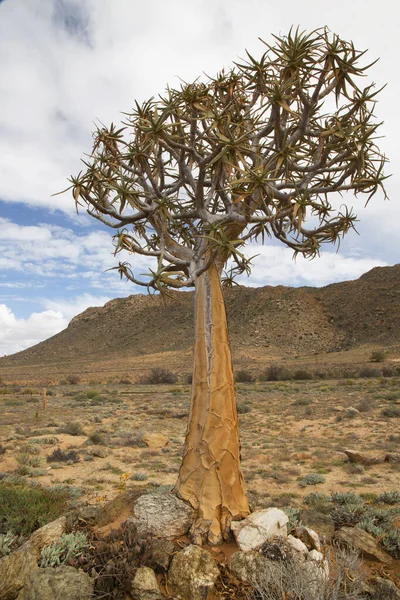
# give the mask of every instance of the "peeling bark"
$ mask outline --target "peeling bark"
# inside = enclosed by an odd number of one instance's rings
[[[189,422],[184,451],[183,460],[175,490],[179,497],[190,502],[197,512],[197,520],[192,530],[192,538],[197,544],[206,539],[212,544],[216,545],[229,537],[231,519],[239,519],[248,515],[249,509],[244,481],[240,464],[240,447],[238,422],[230,348],[225,308],[218,269],[213,265],[201,275],[196,284],[196,309],[194,365]]]

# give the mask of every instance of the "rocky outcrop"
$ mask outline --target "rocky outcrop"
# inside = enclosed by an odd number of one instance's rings
[[[148,567],[140,567],[136,572],[135,576],[132,582],[131,594],[134,600],[162,600],[163,598],[154,571]]]

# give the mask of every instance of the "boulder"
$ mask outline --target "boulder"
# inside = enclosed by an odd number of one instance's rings
[[[106,503],[100,508],[99,513],[96,519],[96,525],[101,527],[117,521],[121,522],[121,515],[125,515],[126,520],[133,511],[134,501],[146,491],[147,486],[135,487],[135,488],[122,492]]]
[[[290,545],[292,549],[306,556],[308,553],[308,549],[306,545],[299,539],[291,535],[290,534],[287,538],[288,545],[289,544]]]
[[[65,516],[60,518],[44,526],[33,533],[27,542],[10,554],[0,560],[0,598],[3,600],[12,600],[16,598],[19,592],[24,586],[29,576],[38,570],[38,561],[41,548],[50,544],[61,536],[65,532],[66,522]]]
[[[354,407],[350,406],[345,409],[344,414],[348,417],[355,417],[360,414],[360,411]]]
[[[295,537],[301,540],[309,549],[318,551],[319,553],[321,550],[321,545],[319,537],[317,533],[313,530],[307,527],[302,526],[296,527],[295,532]]]
[[[174,599],[179,600],[207,600],[210,593],[220,572],[215,561],[208,552],[197,546],[190,545],[175,555],[172,560],[171,566],[168,573],[168,587],[171,592]]]
[[[137,569],[134,579],[132,582],[131,595],[134,600],[162,600],[163,598],[154,571],[148,567],[141,567]]]
[[[345,454],[346,454],[350,462],[353,463],[360,464],[366,466],[377,464],[381,462],[379,458],[367,456],[358,452],[350,450],[345,450]]]
[[[167,538],[174,538],[186,534],[192,525],[194,514],[193,508],[187,503],[180,499],[174,493],[154,493],[144,495],[138,498],[134,503],[134,520],[137,525],[139,531],[150,533],[158,537]]]
[[[382,550],[373,536],[362,529],[357,527],[352,528],[348,527],[343,527],[334,533],[333,539],[341,545],[357,550],[364,558],[385,563],[391,562],[391,557]]]
[[[322,552],[320,552],[314,549],[309,552],[307,558],[308,560],[312,560],[316,562],[322,562],[324,559]]]
[[[283,537],[287,537],[287,528],[288,516],[281,510],[277,508],[271,508],[257,511],[252,513],[242,521],[232,521],[231,528],[240,550],[245,551],[255,550],[261,547],[264,542],[277,535]]]
[[[94,583],[87,573],[69,566],[62,566],[55,568],[50,567],[37,570],[31,574],[24,587],[19,594],[16,600],[90,600],[93,593]]]
[[[302,524],[303,525],[313,530],[317,533],[324,543],[330,542],[335,530],[335,525],[333,520],[331,516],[319,512],[314,510],[303,510],[299,512],[299,519]]]
[[[279,563],[266,558],[259,551],[248,551],[250,552],[236,551],[231,557],[228,563],[228,569],[235,577],[241,581],[255,586],[266,578],[267,573],[274,572],[280,578],[280,568]]]
[[[161,449],[166,446],[169,442],[169,438],[161,433],[145,433],[143,436],[143,441],[148,448],[155,449]]]

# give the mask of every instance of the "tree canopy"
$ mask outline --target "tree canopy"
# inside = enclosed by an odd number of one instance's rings
[[[356,217],[351,208],[339,206],[338,193],[362,194],[368,201],[380,188],[385,195],[383,169],[386,159],[376,144],[379,123],[373,114],[378,91],[372,82],[362,88],[360,80],[371,65],[363,64],[365,53],[324,28],[310,33],[291,31],[287,36],[275,37],[273,45],[263,42],[266,50],[258,60],[249,54],[229,70],[166,90],[165,94],[136,106],[121,125],[99,126],[95,132],[92,154],[84,161],[85,170],[70,179],[76,204],[85,206],[89,214],[118,231],[114,237],[115,249],[155,258],[157,266],[146,279],[140,278],[129,263],[121,261],[116,269],[134,283],[158,290],[191,287],[213,261],[222,268],[230,257],[234,266],[224,281],[231,284],[235,275],[250,270],[249,260],[240,250],[247,241],[264,242],[267,237],[274,237],[305,257],[315,257],[323,243],[335,243],[354,226]]]

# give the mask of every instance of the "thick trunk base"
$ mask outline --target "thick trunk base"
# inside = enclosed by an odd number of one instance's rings
[[[229,537],[231,519],[239,519],[248,515],[249,509],[244,481],[240,464],[240,450],[238,420],[235,398],[233,375],[225,309],[219,276],[216,267],[212,267],[200,277],[196,285],[196,331],[191,404],[188,433],[186,437],[183,460],[175,490],[180,498],[188,501],[197,511],[197,519],[191,531],[193,541],[198,544],[206,540],[215,546]]]

